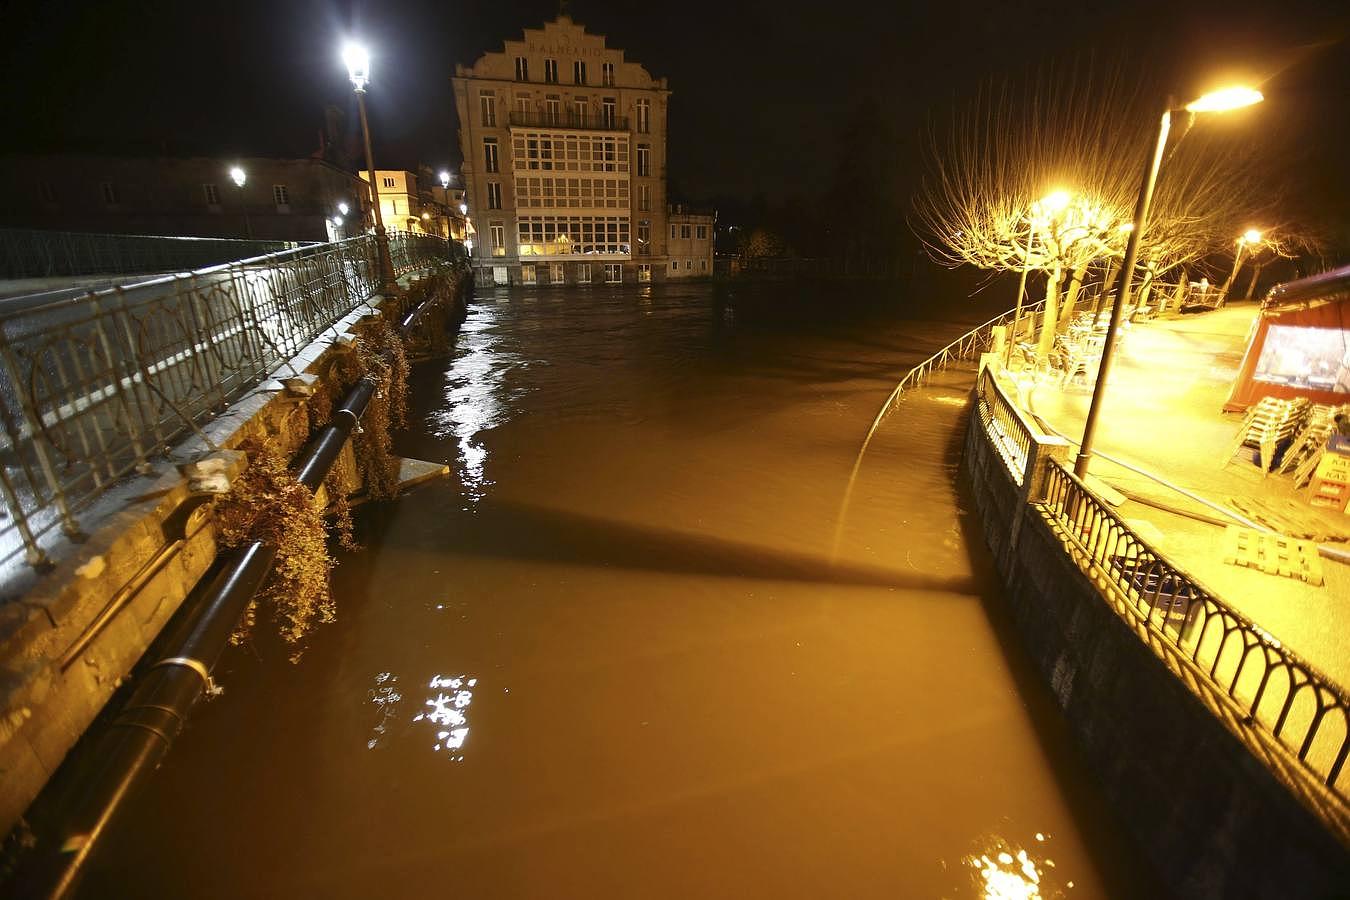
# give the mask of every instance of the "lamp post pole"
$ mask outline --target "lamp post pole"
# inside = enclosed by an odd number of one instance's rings
[[[1135,210],[1124,261],[1118,277],[1118,284],[1083,436],[1074,466],[1075,476],[1085,478],[1088,471],[1106,383],[1113,361],[1117,334],[1124,307],[1128,304],[1132,277],[1156,182],[1171,126],[1173,100],[1169,97],[1166,111],[1162,115],[1154,149],[1146,167]]]
[[[370,196],[374,214],[377,257],[382,291],[386,293],[398,292],[389,250],[388,237],[383,223],[365,103],[365,86],[369,79],[370,68],[368,52],[360,45],[348,44],[342,52],[357,97],[368,175]]]
[[[236,186],[239,203],[243,215],[246,228],[246,235],[249,240],[253,240],[253,234],[251,226],[251,221],[244,198],[244,187],[247,177],[246,172],[238,165],[229,170],[229,176]]]

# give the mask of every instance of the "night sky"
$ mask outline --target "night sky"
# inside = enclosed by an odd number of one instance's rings
[[[860,102],[872,96],[895,136],[897,163],[911,169],[914,148],[930,117],[990,79],[1012,78],[1034,66],[1089,53],[1150,70],[1179,95],[1199,93],[1226,71],[1252,76],[1268,93],[1262,128],[1297,137],[1290,166],[1331,216],[1350,207],[1350,71],[1345,4],[1328,2],[1110,3],[939,2],[910,4],[690,1],[663,3],[574,1],[569,14],[672,84],[669,174],[675,194],[692,201],[762,195],[771,203],[800,202],[828,191],[839,161],[841,127]],[[497,0],[345,0],[48,2],[5,4],[4,100],[7,150],[91,150],[192,155],[307,155],[316,149],[324,105],[353,103],[337,50],[344,34],[361,35],[374,53],[370,106],[379,167],[440,166],[458,159],[450,78],[454,68],[558,14],[558,3]]]

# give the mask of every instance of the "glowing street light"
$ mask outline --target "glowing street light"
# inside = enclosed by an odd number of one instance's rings
[[[444,190],[448,190],[451,177],[449,170],[442,170],[438,177],[442,187]]]
[[[1262,238],[1262,233],[1258,230],[1253,228],[1245,231],[1236,241],[1237,247],[1233,268],[1222,287],[1215,308],[1223,306],[1243,262],[1243,252],[1245,248],[1249,257],[1256,251],[1248,248],[1260,245]]]
[[[253,236],[250,219],[246,205],[244,201],[243,190],[247,180],[247,174],[241,166],[235,165],[228,170],[228,175],[230,179],[236,186],[240,208],[244,217],[247,237],[251,240]]]
[[[1154,149],[1146,167],[1136,206],[1123,264],[1118,279],[1118,285],[1082,439],[1074,468],[1076,477],[1083,478],[1087,475],[1105,387],[1113,360],[1118,329],[1123,310],[1129,301],[1132,277],[1137,260],[1139,243],[1146,227],[1150,204],[1167,143],[1174,111],[1188,113],[1192,120],[1199,113],[1224,112],[1252,105],[1265,99],[1260,91],[1244,86],[1233,86],[1210,92],[1176,110],[1171,96],[1161,117]]]
[[[338,203],[337,207],[339,212],[342,216],[346,216],[349,212],[349,205],[344,201]]]
[[[1248,244],[1257,244],[1261,242],[1262,238],[1262,233],[1256,229],[1247,229],[1239,241]]]
[[[383,223],[365,103],[365,87],[370,78],[370,54],[364,46],[349,41],[343,46],[342,55],[357,98],[363,137],[372,207],[374,212],[377,253],[383,290],[386,294],[398,291],[390,258],[387,236]]]
[[[1032,204],[1030,212],[1026,220],[1031,225],[1017,294],[1012,328],[1007,340],[1005,355],[1005,365],[1010,363],[1014,344],[1020,327],[1020,316],[1028,273],[1031,266],[1031,254],[1033,245],[1041,225],[1064,211],[1072,201],[1072,195],[1067,191],[1060,189],[1052,192]]]

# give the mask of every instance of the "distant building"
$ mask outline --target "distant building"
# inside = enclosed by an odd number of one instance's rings
[[[716,216],[714,212],[695,211],[680,205],[668,207],[667,218],[669,230],[667,246],[668,262],[666,276],[672,279],[711,277],[714,273],[714,239]]]
[[[442,186],[430,170],[423,170],[421,176],[410,171],[396,170],[376,170],[378,192],[383,222],[387,229],[431,234],[463,241],[466,237],[464,191],[452,185]],[[359,175],[363,182],[368,182],[368,173],[363,172]]]
[[[471,256],[479,283],[521,283],[562,284],[653,280],[667,277],[666,114],[670,92],[665,79],[658,79],[564,15],[538,29],[526,29],[521,40],[506,41],[502,51],[486,53],[470,67],[458,66],[453,79],[469,206],[476,231]]]
[[[368,224],[368,191],[362,179],[320,159],[131,158],[85,155],[0,157],[0,223],[9,226],[65,231],[217,237],[252,237],[265,240],[320,241],[358,233]],[[237,165],[246,175],[242,189],[231,180],[229,170]],[[340,215],[344,221],[340,227],[332,220]]]

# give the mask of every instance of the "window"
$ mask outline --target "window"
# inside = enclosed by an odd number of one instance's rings
[[[506,250],[503,223],[498,222],[490,223],[490,234],[491,256],[506,256]]]
[[[118,198],[114,183],[105,181],[100,184],[101,195],[105,204],[109,206],[114,206],[118,204]]]
[[[650,145],[644,144],[638,144],[637,149],[637,175],[642,176],[648,176],[651,174],[650,169]]]
[[[670,266],[671,264],[671,272],[674,273],[678,272],[679,265],[677,260],[672,260]]]
[[[495,96],[490,93],[485,92],[480,94],[481,125],[485,127],[496,127]]]
[[[515,80],[525,82],[529,80],[528,67],[528,60],[523,57],[515,57]]]
[[[629,219],[625,216],[547,214],[543,215],[521,215],[518,219],[518,254],[522,257],[540,256],[544,257],[610,255],[628,255],[631,251],[629,240]]]
[[[578,282],[587,284],[591,282],[591,267],[589,263],[583,263],[577,265],[577,278]]]
[[[563,263],[552,263],[550,266],[550,274],[549,279],[551,284],[561,284],[565,282],[564,267]]]
[[[650,102],[644,99],[636,102],[637,120],[636,130],[641,133],[646,133],[650,132]]]
[[[651,208],[651,186],[647,184],[639,185],[639,211],[649,211]]]
[[[523,264],[521,267],[521,278],[523,284],[532,285],[536,284],[536,267],[532,264]]]
[[[287,185],[281,184],[273,185],[273,194],[275,205],[279,207],[289,207],[289,194]]]
[[[555,125],[561,124],[561,102],[559,97],[555,95],[547,97],[545,102],[546,124]]]
[[[707,272],[707,259],[700,259],[700,271]]]
[[[671,226],[671,232],[670,236],[672,240],[677,238],[677,227],[674,223]]]
[[[485,172],[490,173],[495,173],[499,172],[499,163],[498,142],[496,138],[485,138],[483,142],[484,148],[484,160]]]
[[[605,279],[606,283],[622,283],[622,266],[619,264],[605,264]]]
[[[639,264],[638,269],[638,282],[651,282],[651,264]]]
[[[575,99],[573,102],[573,125],[584,127],[587,125],[588,115],[588,102],[584,99]]]
[[[683,239],[689,239],[691,236],[691,225],[685,224],[680,226],[680,237]]]
[[[396,187],[396,179],[392,176],[382,176],[382,187],[384,188],[391,189]]]
[[[615,127],[617,119],[617,102],[615,98],[611,97],[607,97],[602,99],[602,126],[610,128]]]
[[[502,201],[501,186],[500,182],[488,182],[487,187],[487,205],[489,209],[502,209]]]
[[[637,227],[637,237],[638,251],[639,255],[648,255],[650,242],[650,220],[640,220]]]
[[[698,225],[696,231],[696,235],[699,240],[707,240],[708,236],[707,227],[706,225]]]
[[[685,270],[692,270],[692,260],[686,259],[685,262]]]
[[[544,63],[544,79],[546,83],[558,83],[558,64],[556,59],[545,58]]]
[[[517,112],[526,117],[531,111],[531,104],[529,94],[522,94],[517,96],[516,101],[516,106]]]
[[[59,201],[54,187],[51,182],[44,180],[39,182],[39,190],[42,201],[47,204],[55,204]]]
[[[602,64],[602,82],[603,86],[615,86],[615,67],[613,63],[606,62]]]
[[[220,197],[218,187],[215,183],[204,183],[202,186],[205,203],[209,206],[220,206]]]
[[[578,60],[573,63],[573,79],[575,84],[587,84],[586,62]]]

